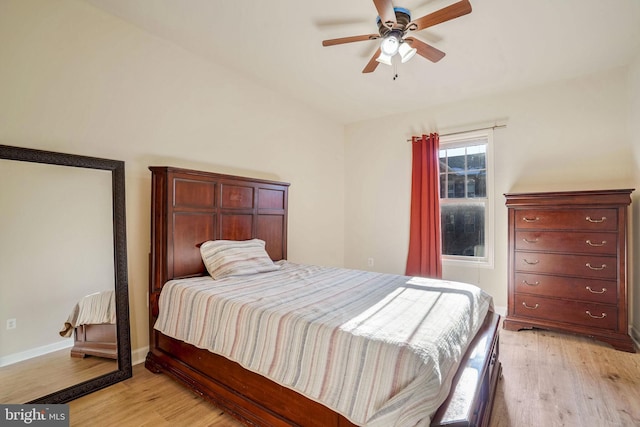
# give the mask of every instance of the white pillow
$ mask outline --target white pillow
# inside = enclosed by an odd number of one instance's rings
[[[273,263],[265,249],[265,242],[257,239],[243,241],[221,240],[208,241],[202,244],[200,248],[201,256],[207,270],[213,279],[219,279],[230,276],[246,275],[277,270],[281,267]]]

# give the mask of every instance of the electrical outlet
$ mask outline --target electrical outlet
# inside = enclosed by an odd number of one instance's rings
[[[367,260],[367,266],[369,267],[373,267],[374,265],[374,258],[370,257]]]
[[[16,319],[14,318],[10,319],[8,319],[6,323],[6,328],[7,330],[14,329],[17,327]]]

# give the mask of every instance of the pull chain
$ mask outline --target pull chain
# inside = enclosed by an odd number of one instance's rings
[[[394,82],[398,77],[397,70],[397,64],[395,61],[393,64],[393,78]]]

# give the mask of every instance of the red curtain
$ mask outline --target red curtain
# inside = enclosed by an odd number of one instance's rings
[[[439,194],[439,136],[436,132],[429,135],[416,136],[412,137],[412,178],[410,228],[409,250],[406,267],[406,275],[438,278],[442,278],[441,247],[441,234]]]

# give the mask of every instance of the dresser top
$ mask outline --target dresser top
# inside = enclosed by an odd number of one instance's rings
[[[605,205],[609,206],[614,205],[626,206],[631,203],[631,199],[630,195],[635,189],[613,189],[611,190],[566,191],[556,192],[538,192],[516,193],[505,193],[506,203],[507,207],[513,207],[531,205],[542,206],[547,205],[556,207],[565,206],[596,206]]]

